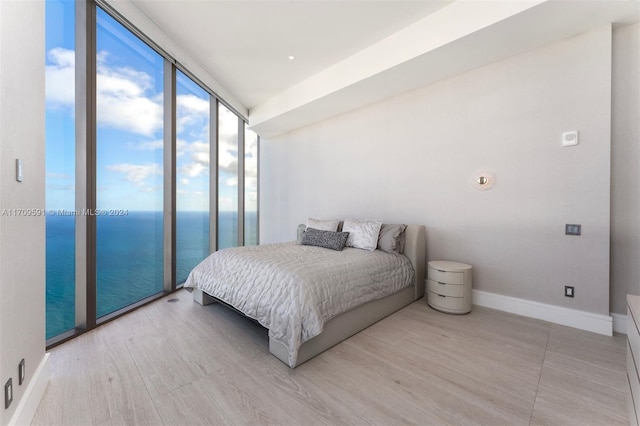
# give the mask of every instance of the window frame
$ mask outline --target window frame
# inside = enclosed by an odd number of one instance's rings
[[[244,245],[245,227],[245,167],[244,163],[246,118],[196,76],[103,0],[76,1],[75,32],[75,106],[75,186],[75,208],[95,211],[97,207],[97,160],[96,156],[97,140],[97,38],[97,8],[101,9],[164,58],[163,149],[163,291],[96,319],[97,311],[97,294],[96,217],[92,215],[80,215],[75,217],[75,290],[75,328],[45,340],[47,349],[51,348],[178,290],[182,287],[176,281],[176,168],[177,146],[176,75],[178,70],[209,94],[209,142],[210,146],[209,189],[209,249],[211,253],[218,249],[218,199],[219,169],[218,165],[219,131],[218,105],[222,104],[238,118],[238,245]],[[258,178],[257,222],[256,239],[259,243],[259,182]],[[257,135],[258,171],[259,176],[259,155],[260,137]]]

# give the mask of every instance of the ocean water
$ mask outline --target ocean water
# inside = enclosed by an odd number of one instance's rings
[[[129,212],[127,216],[97,216],[97,314],[98,318],[162,291],[163,287],[163,220],[161,212]],[[75,327],[75,217],[50,215],[46,219],[46,337],[50,338]],[[176,218],[176,275],[178,284],[185,281],[191,269],[209,254],[209,212],[178,212]],[[219,248],[237,246],[237,214],[230,212],[220,212],[218,222]],[[247,213],[245,224],[246,244],[255,244],[257,222],[255,213]]]

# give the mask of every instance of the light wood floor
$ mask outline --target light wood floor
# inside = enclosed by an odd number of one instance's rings
[[[288,368],[268,352],[267,331],[219,304],[203,307],[193,303],[189,293],[181,291],[172,296],[180,299],[172,304],[163,299],[51,350],[52,377],[32,424],[91,425],[149,424],[154,425],[224,424],[277,424],[300,425],[323,424],[461,424],[510,425],[531,424],[628,425],[625,391],[625,336],[608,337],[477,307],[469,315],[457,316],[435,312],[422,299],[293,370]]]

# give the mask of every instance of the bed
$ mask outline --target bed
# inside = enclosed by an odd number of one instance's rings
[[[403,255],[392,255],[380,252],[364,252],[358,249],[346,249],[343,253],[321,248],[300,246],[296,242],[222,250],[211,255],[192,271],[185,284],[185,288],[193,290],[194,301],[202,305],[218,302],[223,302],[269,329],[269,351],[292,369],[423,296],[424,292],[426,236],[423,225],[406,225]],[[370,287],[363,289],[359,283],[361,272],[339,273],[342,260],[355,263],[366,256],[378,263],[389,262],[388,271],[377,272],[372,275]],[[344,299],[332,295],[327,296],[323,289],[324,283],[336,279],[349,280],[349,286],[341,284],[336,287],[347,295]],[[321,278],[316,269],[317,264],[332,264],[331,271]],[[296,285],[299,281],[312,293],[301,295]],[[270,258],[265,261],[264,250],[271,251]],[[262,287],[261,281],[270,281],[270,287]],[[312,281],[309,285],[301,279]],[[225,284],[234,281],[233,285]]]

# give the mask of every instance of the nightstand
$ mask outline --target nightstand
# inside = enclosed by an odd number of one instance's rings
[[[472,266],[463,263],[447,261],[432,261],[428,263],[428,278],[426,281],[428,304],[433,308],[443,312],[455,314],[464,314],[470,312],[472,307]]]

